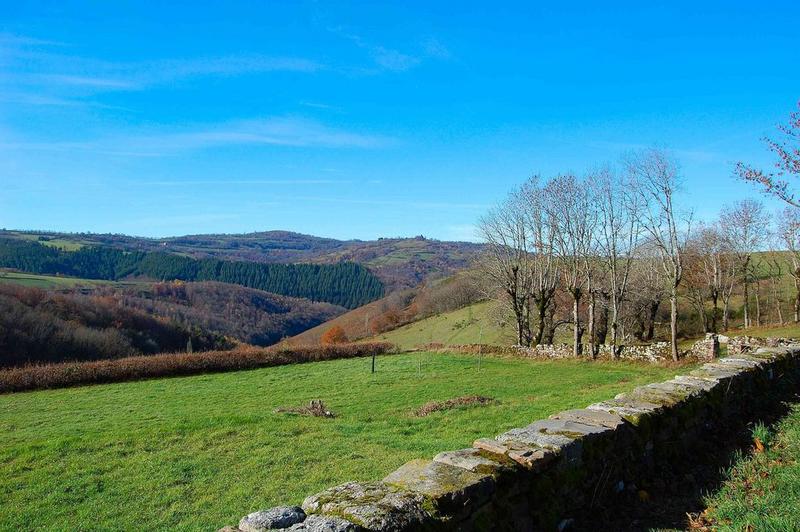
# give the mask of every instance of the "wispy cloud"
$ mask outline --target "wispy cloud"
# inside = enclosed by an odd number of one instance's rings
[[[726,160],[726,155],[718,151],[699,148],[689,149],[668,147],[667,150],[682,160],[700,163],[720,162]],[[641,143],[629,142],[599,141],[593,141],[588,144],[597,148],[613,150],[619,152],[627,152],[653,148],[655,146]]]
[[[381,46],[370,47],[370,52],[374,60],[377,64],[385,69],[395,71],[405,71],[415,66],[421,62],[420,58],[405,54],[395,50],[386,48]]]
[[[435,202],[411,200],[384,200],[366,199],[346,198],[326,197],[308,196],[306,197],[296,197],[293,199],[308,201],[338,204],[368,205],[375,206],[396,206],[409,208],[439,210],[448,209],[485,211],[489,205],[474,203],[442,202]]]
[[[236,121],[216,124],[205,124],[183,129],[161,129],[153,131],[111,135],[97,140],[57,142],[10,142],[0,143],[0,147],[11,149],[46,150],[56,151],[79,150],[102,154],[141,157],[153,157],[175,155],[185,152],[230,146],[275,146],[298,147],[357,148],[375,148],[392,144],[394,140],[386,137],[357,133],[330,127],[315,121],[290,118],[273,118],[269,119]]]
[[[98,89],[107,89],[112,90],[123,89],[132,89],[138,86],[132,81],[121,79],[73,75],[57,74],[39,74],[31,77],[41,80],[44,84],[67,85],[88,87]]]
[[[307,107],[318,109],[337,111],[341,111],[341,108],[333,105],[318,102],[306,101],[300,101],[299,104],[300,105]]]
[[[115,62],[54,52],[49,47],[53,42],[7,34],[0,36],[0,57],[4,65],[3,82],[19,85],[79,89],[92,92],[133,91],[202,76],[231,76],[277,72],[313,73],[326,67],[310,59],[295,57],[277,57],[254,53],[207,57],[162,59],[126,62]]]
[[[447,60],[452,58],[452,55],[449,49],[436,38],[429,38],[423,41],[423,50],[428,57],[434,58],[442,60]]]
[[[334,185],[349,184],[353,182],[349,180],[300,179],[277,179],[231,180],[217,179],[215,180],[183,180],[161,181],[141,181],[133,182],[131,184],[147,186],[196,186],[243,185],[247,186],[252,185],[276,185],[280,186],[309,185]]]
[[[0,46],[65,46],[66,44],[62,42],[26,36],[4,32],[0,34]]]
[[[450,51],[440,42],[434,38],[430,38],[423,41],[415,53],[405,52],[379,44],[374,43],[353,32],[348,31],[341,27],[329,27],[328,31],[350,41],[360,48],[366,50],[375,64],[383,70],[399,72],[406,71],[421,64],[426,59],[446,60],[451,57]]]

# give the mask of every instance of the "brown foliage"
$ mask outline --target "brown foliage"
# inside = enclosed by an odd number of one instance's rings
[[[178,323],[173,320],[147,315],[144,311],[125,307],[118,298],[109,294],[85,295],[78,293],[54,293],[11,285],[0,285],[0,367],[37,363],[106,359],[162,352],[183,350],[190,340],[196,350],[230,348],[230,343],[220,336]]]
[[[285,413],[308,416],[331,418],[335,418],[336,414],[329,410],[322,400],[311,400],[308,406],[300,407],[280,407],[275,410],[276,413]]]
[[[432,401],[425,404],[416,411],[415,415],[419,417],[424,417],[434,412],[452,409],[461,406],[486,405],[495,402],[495,399],[482,396],[464,396],[444,401]]]
[[[39,389],[68,387],[89,384],[117,382],[172,376],[182,376],[218,372],[235,371],[290,364],[368,356],[388,353],[394,349],[393,344],[382,342],[373,343],[345,344],[322,346],[272,347],[268,348],[243,347],[229,351],[209,351],[201,353],[183,353],[128,357],[113,360],[39,365],[0,370],[0,393],[5,393]]]
[[[323,345],[329,345],[346,343],[349,341],[347,336],[343,328],[338,325],[334,325],[327,330],[321,337],[320,342]]]

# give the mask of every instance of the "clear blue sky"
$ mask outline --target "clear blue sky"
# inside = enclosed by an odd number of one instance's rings
[[[713,217],[723,204],[755,193],[730,175],[736,159],[764,163],[769,160],[759,140],[794,109],[800,93],[800,2],[588,2],[582,3],[428,2],[172,2],[30,2],[2,2],[0,25],[0,227],[125,233],[150,236],[285,229],[345,239],[419,234],[444,239],[470,239],[478,216],[531,173],[579,172],[615,159],[628,149],[657,145],[672,149],[681,162],[686,184],[684,203],[702,218]]]

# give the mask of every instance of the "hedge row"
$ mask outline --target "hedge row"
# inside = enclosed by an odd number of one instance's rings
[[[161,377],[193,375],[207,373],[244,370],[272,366],[368,356],[375,354],[384,354],[395,350],[394,344],[383,342],[349,344],[259,348],[249,347],[226,351],[209,351],[197,353],[180,353],[130,357],[110,360],[34,365],[0,371],[0,393],[7,393],[41,389],[58,388],[92,384],[128,381]]]

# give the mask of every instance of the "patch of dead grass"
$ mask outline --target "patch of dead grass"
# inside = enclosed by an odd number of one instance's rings
[[[448,410],[463,406],[484,406],[496,402],[495,399],[483,396],[475,395],[471,396],[464,396],[444,401],[433,401],[426,403],[414,412],[414,415],[418,417],[424,417],[434,412]]]

